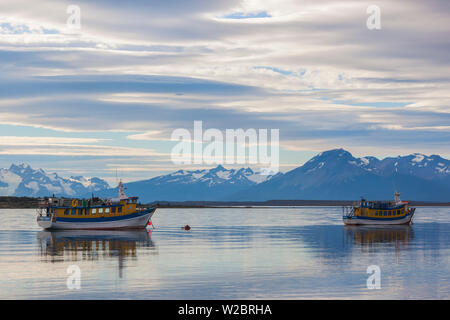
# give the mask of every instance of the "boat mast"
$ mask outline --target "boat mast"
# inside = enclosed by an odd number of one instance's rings
[[[400,198],[400,193],[397,191],[395,191],[394,196],[395,204],[397,205],[402,204],[402,202]]]
[[[122,182],[120,179],[118,191],[118,196],[119,200],[127,199],[128,198],[125,194],[124,191],[124,187]]]

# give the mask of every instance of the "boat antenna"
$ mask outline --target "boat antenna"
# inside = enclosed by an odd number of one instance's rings
[[[397,190],[395,180],[395,174],[392,178],[392,184],[394,191],[394,193],[398,191]]]

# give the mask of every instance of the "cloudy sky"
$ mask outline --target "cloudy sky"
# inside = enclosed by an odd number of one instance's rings
[[[446,0],[364,1],[273,0],[261,1],[134,1],[130,3],[123,1],[1,0],[0,5],[0,167],[23,162],[66,176],[77,174],[102,177],[114,182],[117,169],[125,181],[142,179],[179,169],[170,160],[172,130],[179,128],[193,130],[193,120],[201,120],[205,129],[263,128],[280,130],[280,158],[282,171],[298,166],[318,152],[333,148],[345,148],[355,155],[394,156],[418,152],[450,157],[450,2]],[[367,7],[376,4],[381,11],[381,30],[367,29]],[[67,23],[71,16],[67,11],[69,4],[80,7],[81,28],[73,30]]]

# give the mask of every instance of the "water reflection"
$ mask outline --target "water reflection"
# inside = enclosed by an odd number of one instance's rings
[[[347,245],[360,246],[363,250],[368,249],[371,251],[387,247],[392,247],[398,250],[408,249],[410,242],[414,240],[414,231],[412,227],[408,225],[378,226],[354,226],[348,225],[343,227],[344,229],[344,244]]]
[[[52,263],[66,261],[89,261],[102,260],[117,258],[118,262],[119,277],[122,277],[122,273],[125,259],[137,259],[137,248],[146,248],[142,253],[156,253],[154,242],[151,239],[151,230],[143,230],[129,230],[125,231],[115,230],[71,230],[49,231],[42,231],[38,233],[37,238],[39,242],[41,261]]]

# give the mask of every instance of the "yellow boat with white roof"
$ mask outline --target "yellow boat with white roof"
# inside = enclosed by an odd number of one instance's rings
[[[157,208],[137,208],[138,197],[127,197],[123,191],[124,187],[121,181],[119,184],[119,195],[117,199],[110,199],[104,200],[97,198],[83,199],[50,198],[41,200],[38,210],[37,224],[44,229],[89,229],[93,230],[100,229],[132,229],[145,228],[149,223],[156,209]]]
[[[416,208],[410,207],[408,201],[401,201],[399,192],[395,192],[394,196],[395,200],[393,201],[368,201],[363,199],[357,204],[347,207],[343,207],[343,222],[347,225],[387,225],[410,224],[414,215]]]

